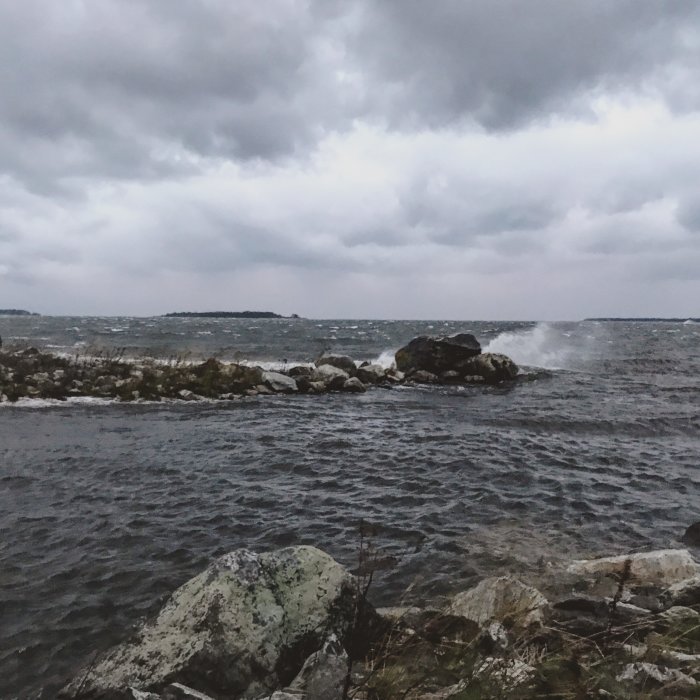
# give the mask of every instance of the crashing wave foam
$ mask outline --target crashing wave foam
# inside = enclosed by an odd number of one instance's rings
[[[510,357],[520,366],[557,370],[579,368],[592,354],[596,338],[590,334],[582,335],[560,329],[548,323],[539,323],[535,327],[523,331],[503,332],[485,346],[483,352],[501,353]]]

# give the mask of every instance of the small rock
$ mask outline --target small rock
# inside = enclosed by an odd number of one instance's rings
[[[166,687],[160,697],[163,700],[214,700],[210,696],[184,685],[177,683],[173,683]]]
[[[376,384],[384,380],[386,372],[382,366],[377,364],[368,364],[359,368],[356,373],[357,378],[365,384]]]
[[[645,662],[635,662],[624,667],[623,671],[617,676],[617,680],[621,682],[631,682],[638,686],[644,686],[648,684],[664,686],[672,684],[681,687],[694,687],[698,684],[696,680],[676,669],[662,668],[653,664]]]
[[[185,401],[191,401],[196,400],[196,395],[191,391],[186,389],[182,389],[177,393],[179,398]]]
[[[326,365],[338,368],[350,374],[354,374],[357,368],[353,359],[345,355],[338,355],[330,354],[328,355],[324,355],[317,359],[315,363],[317,368]]]
[[[696,547],[700,547],[700,521],[698,521],[689,526],[686,530],[684,534],[681,539],[684,543],[690,546]]]
[[[679,582],[669,587],[661,596],[663,602],[668,606],[693,606],[700,605],[700,575],[687,579]]]
[[[342,700],[345,679],[348,671],[348,655],[336,635],[331,635],[325,643],[322,649],[308,657],[300,671],[296,677],[285,691],[294,694],[307,700]]]
[[[439,379],[440,383],[445,384],[455,384],[460,383],[461,379],[460,373],[451,369],[440,374]]]
[[[510,358],[505,355],[493,353],[483,353],[471,359],[462,369],[465,375],[474,375],[482,377],[485,382],[493,384],[504,381],[515,379],[519,371],[518,367]]]
[[[409,378],[413,381],[417,383],[429,383],[433,384],[438,382],[438,378],[435,374],[425,370],[416,370],[410,374]]]
[[[535,675],[535,668],[532,666],[518,659],[506,659],[500,658],[488,657],[475,669],[475,676],[480,677],[486,676],[492,681],[496,681],[503,689],[508,690],[528,682]]]
[[[283,393],[293,393],[298,391],[297,383],[294,378],[285,375],[277,372],[265,371],[262,376],[264,384],[270,389],[276,392]]]
[[[472,620],[482,626],[493,621],[502,622],[509,622],[515,626],[525,628],[535,624],[541,624],[544,620],[545,612],[549,605],[547,599],[536,589],[508,576],[484,579],[477,586],[454,597],[448,608],[449,613],[462,616]]]
[[[328,390],[341,390],[345,382],[349,378],[349,374],[343,370],[328,364],[323,364],[316,368],[311,375],[311,382],[323,382]]]
[[[362,382],[356,377],[351,377],[345,381],[342,388],[344,392],[355,393],[364,393],[366,390],[366,388]]]
[[[312,374],[313,368],[309,366],[305,365],[300,365],[291,367],[288,372],[289,376],[296,378],[303,377],[308,377]]]
[[[629,560],[630,564],[630,576],[631,582],[653,583],[669,586],[689,578],[700,573],[700,565],[694,559],[688,550],[660,550],[650,552],[638,553],[588,560],[580,560],[572,562],[567,569],[569,573],[582,576],[591,575],[620,577],[625,567],[625,563]]]
[[[130,692],[133,700],[161,700],[161,696],[153,693],[143,691],[133,688],[128,688],[128,692]]]
[[[700,620],[700,613],[693,609],[688,607],[677,605],[679,606],[673,606],[661,613],[659,617],[664,620],[672,623],[684,620]]]

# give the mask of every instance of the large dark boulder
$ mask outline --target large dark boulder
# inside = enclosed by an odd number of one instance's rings
[[[448,371],[455,371],[463,375],[470,359],[475,357],[481,353],[481,348],[479,343],[473,335],[466,333],[461,333],[452,336],[440,337],[420,336],[410,341],[407,345],[396,352],[395,359],[398,370],[407,373],[423,370],[438,375]]]

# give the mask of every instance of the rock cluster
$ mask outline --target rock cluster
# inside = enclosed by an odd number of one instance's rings
[[[568,579],[567,590],[546,594],[510,575],[487,579],[433,608],[387,608],[373,611],[357,580],[326,554],[312,547],[293,547],[264,555],[241,550],[222,557],[176,591],[155,618],[145,623],[132,638],[110,650],[77,674],[59,697],[149,700],[263,700],[342,700],[346,697],[433,700],[467,697],[676,697],[700,691],[700,566],[686,550],[668,550],[578,562],[555,574]]]
[[[390,387],[402,383],[488,384],[515,379],[518,369],[510,359],[502,355],[482,354],[476,340],[466,334],[444,339],[417,338],[396,353],[396,367],[387,368],[367,362],[359,364],[349,357],[341,355],[323,355],[312,365],[294,366],[277,371],[266,371],[259,367],[210,359],[198,364],[181,362],[127,361],[118,354],[69,358],[56,356],[33,348],[0,351],[0,401],[15,401],[21,398],[64,399],[72,397],[112,398],[124,401],[174,399],[187,401],[201,399],[230,399],[242,396],[301,393],[312,394],[334,391],[362,393],[372,386]]]

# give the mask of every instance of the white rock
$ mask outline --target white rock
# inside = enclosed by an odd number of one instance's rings
[[[588,560],[580,560],[572,562],[567,569],[569,573],[582,576],[595,575],[603,576],[612,574],[619,576],[623,571],[626,560],[630,561],[630,575],[632,580],[636,582],[651,583],[669,586],[694,576],[700,573],[700,565],[694,559],[688,550],[679,549],[677,550],[662,550]]]
[[[263,372],[262,379],[266,386],[276,392],[287,393],[292,393],[298,391],[296,381],[291,377],[280,373],[269,371]]]
[[[447,610],[449,614],[457,615],[470,619],[482,626],[494,621],[502,622],[509,618],[516,626],[524,627],[542,623],[544,619],[544,613],[548,605],[547,599],[536,589],[508,576],[489,578],[482,581],[474,588],[459,594],[454,597]]]
[[[676,686],[695,687],[698,681],[676,669],[663,669],[653,664],[645,662],[636,662],[626,666],[621,673],[617,676],[617,680],[623,682],[630,682],[640,685],[645,685],[650,680],[654,681],[662,685],[672,684]]]

